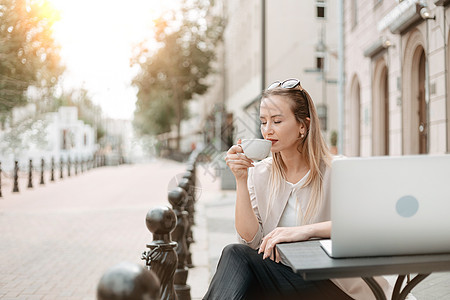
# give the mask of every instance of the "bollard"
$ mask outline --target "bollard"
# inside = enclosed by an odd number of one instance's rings
[[[68,157],[67,162],[67,176],[70,177],[71,175],[71,162],[70,157]]]
[[[159,280],[153,271],[146,269],[138,264],[124,262],[114,266],[106,271],[102,276],[97,286],[97,300],[160,300],[159,291],[160,284]]]
[[[41,158],[41,166],[40,181],[40,185],[44,185],[45,184],[44,181],[44,171],[45,163],[43,158]]]
[[[55,181],[54,174],[55,162],[54,164],[54,159],[52,156],[51,161],[51,176],[50,181]]]
[[[61,156],[60,161],[60,179],[63,179],[63,160]]]
[[[28,186],[26,187],[30,188],[33,188],[32,179],[32,161],[30,158],[29,162],[29,166],[28,181]]]
[[[196,175],[196,169],[195,162],[194,162],[190,164],[188,164],[187,168],[187,172],[188,172],[192,173],[192,183],[195,187],[196,183],[196,178],[195,173]]]
[[[188,214],[188,222],[186,234],[187,252],[186,263],[187,267],[191,268],[194,267],[192,260],[192,255],[190,251],[190,246],[194,241],[192,230],[192,226],[194,225],[194,220],[193,216],[194,212],[194,200],[192,196],[192,191],[193,189],[190,183],[189,179],[183,177],[179,183],[179,187],[180,187],[185,191],[187,195],[187,199],[186,203],[185,208]]]
[[[175,291],[179,300],[191,300],[190,291],[190,286],[186,284],[188,273],[188,269],[186,265],[186,261],[188,253],[186,237],[188,228],[188,214],[185,210],[185,208],[187,197],[185,190],[180,187],[178,187],[168,192],[168,199],[177,217],[177,223],[172,235],[173,240],[178,244],[176,251],[178,258],[178,263],[174,278],[174,285]]]
[[[13,192],[19,192],[18,179],[18,174],[19,170],[18,161],[15,161],[14,172],[14,177]]]
[[[2,174],[1,161],[0,164],[0,197],[2,197],[2,187],[1,178]]]
[[[174,248],[178,245],[171,240],[171,233],[175,228],[177,220],[176,216],[172,209],[166,206],[161,206],[150,210],[146,216],[146,226],[153,235],[153,241],[146,247],[150,249],[143,253],[141,258],[146,261],[146,264],[149,269],[154,271],[160,280],[160,295],[162,300],[177,300],[174,285],[174,276],[178,261],[176,252]]]

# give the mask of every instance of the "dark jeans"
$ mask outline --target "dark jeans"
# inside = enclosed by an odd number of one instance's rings
[[[261,254],[247,246],[242,244],[233,244],[225,247],[222,253],[217,269],[206,294],[203,299],[221,299],[225,300],[238,299],[316,299],[324,300],[325,299],[343,299],[347,300],[351,299],[346,293],[341,290],[329,280],[313,281],[304,281],[301,276],[295,273],[288,267],[280,263],[277,263],[269,259],[263,260]]]

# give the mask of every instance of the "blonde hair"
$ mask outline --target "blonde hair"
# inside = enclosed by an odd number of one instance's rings
[[[325,167],[331,165],[331,155],[322,135],[320,129],[319,119],[313,102],[308,92],[300,86],[292,89],[280,87],[264,91],[262,95],[262,100],[274,95],[278,96],[282,96],[289,100],[292,111],[298,123],[302,123],[307,129],[306,133],[304,137],[300,137],[297,149],[299,153],[305,160],[310,169],[309,175],[302,187],[311,186],[311,191],[310,198],[305,213],[302,212],[297,198],[298,217],[302,225],[311,223],[321,207],[323,200],[323,180]],[[286,166],[279,152],[273,153],[273,160],[271,168],[271,175],[269,181],[269,185],[271,189],[267,215],[273,206],[276,196],[282,187],[283,180],[286,180]],[[309,123],[307,118],[310,118]]]

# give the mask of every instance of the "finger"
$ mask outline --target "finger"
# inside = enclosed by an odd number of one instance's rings
[[[260,248],[260,253],[265,251],[266,247],[267,247],[268,241],[270,241],[275,234],[276,236],[277,228],[270,232],[265,236],[263,237],[262,242]]]
[[[271,256],[274,250],[275,246],[277,243],[276,239],[273,238],[269,240],[266,245],[264,254],[263,258],[267,258],[267,257]]]
[[[272,232],[271,232],[262,239],[262,244],[261,242],[260,248],[258,253],[266,252],[265,251],[267,243],[268,240],[270,239]]]
[[[239,160],[230,159],[226,161],[226,163],[230,168],[232,167],[236,167],[244,169],[255,166],[250,162],[241,160]]]
[[[275,254],[275,262],[280,263],[281,260],[277,249],[275,246],[275,252],[274,250]]]
[[[237,144],[240,145],[242,143],[241,139],[238,139]]]
[[[243,165],[227,164],[231,171],[235,172],[240,171],[246,171],[250,168],[252,168],[255,166],[251,165],[250,166],[246,165],[245,166]]]
[[[243,153],[242,147],[239,145],[234,145],[227,151],[227,155],[228,154]]]
[[[263,253],[265,249],[266,241],[267,240],[263,239],[259,249],[258,254]]]
[[[254,161],[246,156],[245,153],[237,152],[236,155],[237,157],[248,161],[253,163]]]
[[[273,252],[272,250],[270,257],[269,257],[273,262],[275,259],[274,250]]]
[[[226,157],[225,156],[225,161],[238,160],[246,161],[247,162],[251,164],[252,163],[254,163],[254,161],[248,158],[243,154],[239,152],[237,153],[228,153]]]

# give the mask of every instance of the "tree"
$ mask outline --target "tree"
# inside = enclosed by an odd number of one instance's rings
[[[135,112],[135,124],[142,133],[149,133],[156,134],[169,131],[172,124],[176,125],[177,131],[177,150],[179,150],[180,130],[181,121],[187,116],[186,103],[196,95],[202,95],[209,89],[205,79],[213,70],[211,64],[215,58],[215,47],[222,36],[223,20],[212,13],[212,2],[205,0],[194,0],[192,1],[183,1],[181,11],[172,13],[169,17],[157,22],[155,38],[159,45],[159,49],[152,53],[144,43],[140,44],[136,55],[132,60],[132,64],[139,66],[140,71],[134,79],[133,84],[138,88],[137,101],[137,108]]]
[[[25,93],[30,86],[46,89],[56,84],[59,75],[63,72],[63,68],[60,64],[59,48],[55,43],[52,36],[52,26],[59,16],[46,0],[1,0],[0,5],[0,113],[9,113],[13,107],[25,104],[27,100]]]

